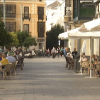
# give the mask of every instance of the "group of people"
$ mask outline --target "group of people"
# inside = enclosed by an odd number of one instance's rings
[[[69,56],[73,58],[74,60],[75,56],[76,54],[77,56],[77,52],[75,47],[74,49],[71,53],[70,48],[67,47],[63,48],[62,46],[60,50],[59,46],[56,50],[55,47],[53,47],[53,49],[51,51],[52,56],[54,59],[57,54],[58,58],[60,54],[62,58],[62,55],[64,55],[64,57]]]
[[[11,49],[7,49],[7,52],[4,53],[0,52],[0,68],[1,66],[3,71],[5,67],[3,67],[7,64],[18,61],[20,60],[22,56],[21,55],[19,51],[14,51],[16,52],[11,51]],[[0,71],[0,76],[2,79],[3,75],[3,74],[1,70]]]
[[[90,62],[91,66],[91,69],[97,69],[97,62],[99,61],[99,57],[98,59],[97,55],[93,54],[91,58],[91,64]],[[83,54],[80,56],[81,65],[84,61],[85,62],[90,60],[85,56],[85,53],[81,53]],[[100,71],[99,70],[95,70],[98,77],[99,76],[100,78]],[[88,67],[88,72],[90,75],[90,67]]]

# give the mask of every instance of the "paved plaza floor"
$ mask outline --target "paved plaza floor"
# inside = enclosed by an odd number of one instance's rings
[[[97,79],[91,78],[92,79],[86,78],[84,77],[87,75],[80,75],[75,73],[74,74],[72,70],[67,70],[69,69],[65,68],[66,62],[65,64],[65,60],[62,56],[62,58],[54,58],[56,59],[50,58],[41,58],[25,59],[24,63],[25,63],[24,69],[22,72],[19,68],[18,71],[18,75],[13,77],[13,79],[1,80],[0,81],[0,100],[100,100],[100,78],[95,78]]]

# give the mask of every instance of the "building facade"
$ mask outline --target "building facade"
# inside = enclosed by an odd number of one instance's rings
[[[96,19],[100,18],[100,0],[93,0],[94,5],[95,3],[95,8],[96,12],[95,13],[95,17]]]
[[[31,36],[35,38],[37,42],[37,47],[36,45],[35,49],[45,49],[46,47],[46,1],[44,0],[5,0],[5,11],[6,21],[5,25],[7,30],[10,32],[15,32],[19,30],[21,30],[21,26],[23,31],[27,31]],[[3,19],[3,4],[4,3],[0,2],[0,7],[2,19]],[[31,47],[32,50],[35,47]],[[22,10],[22,14],[21,12]],[[22,22],[21,20],[22,18]]]
[[[95,16],[95,6],[92,1],[93,0],[64,0],[66,1],[65,4],[65,14],[64,19],[65,27],[65,31],[71,30],[81,26],[83,23],[93,20]],[[80,45],[81,47],[83,42],[82,38],[80,41],[80,39],[78,40],[73,39],[69,39],[69,41],[68,45],[71,49],[72,52],[74,48],[78,48],[77,49],[80,55],[80,47],[81,49]],[[87,46],[86,50],[86,54],[89,54],[89,40],[86,40]]]
[[[93,19],[97,19],[100,18],[100,0],[93,0],[93,2],[95,6],[95,18]],[[98,54],[100,57],[100,39],[94,39],[94,53]]]
[[[46,7],[46,8],[47,22],[46,20],[47,31],[51,30],[51,27],[55,25],[60,24],[62,26],[64,26],[64,16],[63,18],[64,14],[64,11],[65,1],[59,2],[60,1],[56,1],[54,2]]]

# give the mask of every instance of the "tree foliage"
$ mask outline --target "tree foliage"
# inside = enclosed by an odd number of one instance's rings
[[[19,41],[19,46],[21,46],[22,47],[24,43],[24,41],[25,41],[27,37],[31,37],[27,31],[24,31],[20,32],[22,31],[18,31],[16,32],[17,36],[17,37]]]
[[[12,41],[11,46],[18,46],[19,45],[19,41],[17,37],[17,34],[13,33],[15,32],[10,32],[10,34],[12,37]]]
[[[10,45],[10,44],[12,41],[12,37],[7,31],[4,27],[5,27],[5,26],[2,20],[1,21],[1,16],[0,18],[0,46],[6,46]]]
[[[27,48],[29,48],[29,46],[35,45],[36,47],[37,44],[35,40],[35,38],[29,37],[27,37],[23,44],[27,51]]]
[[[48,30],[46,34],[47,36],[46,43],[46,47],[52,49],[52,47],[53,47],[57,48],[58,46],[58,36],[59,34],[64,32],[64,28],[59,24],[58,24],[54,26],[53,26],[49,32]],[[61,41],[61,46],[63,46],[63,41]]]

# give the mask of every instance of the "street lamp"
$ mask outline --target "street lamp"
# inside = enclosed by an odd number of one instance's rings
[[[4,25],[6,25],[5,20],[5,0],[1,0],[2,3],[3,1],[3,17]],[[5,29],[5,26],[4,27]]]

